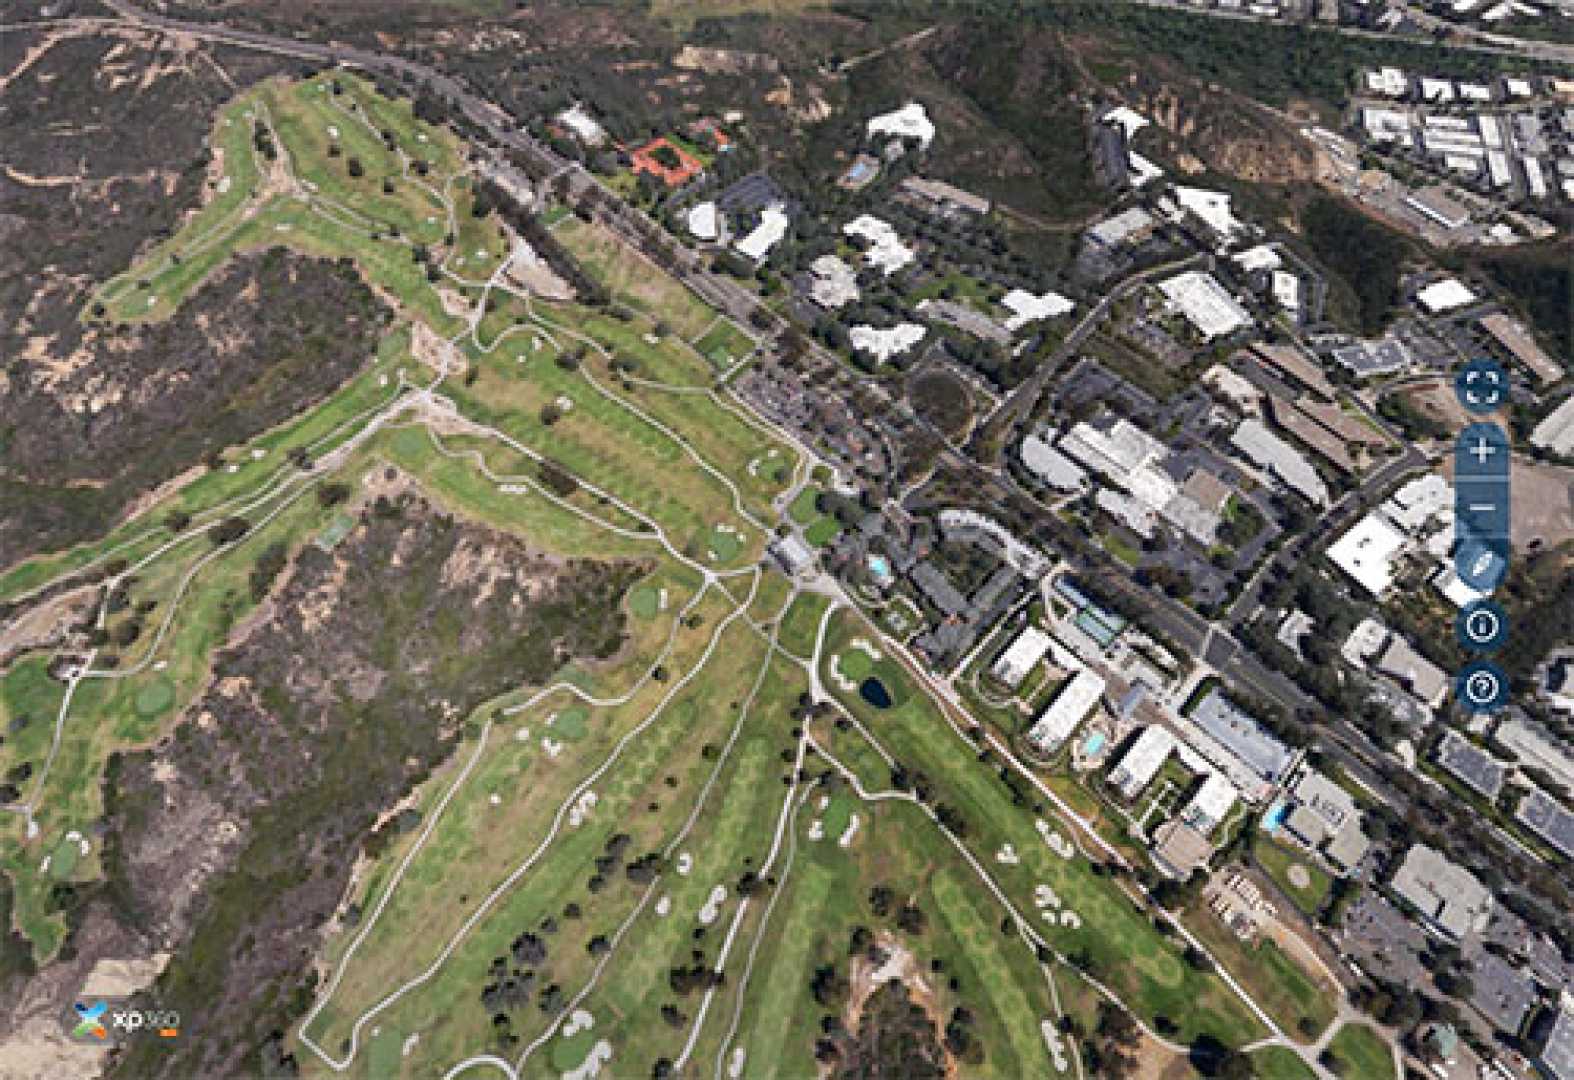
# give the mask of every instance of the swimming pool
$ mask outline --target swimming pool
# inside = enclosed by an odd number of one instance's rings
[[[889,584],[894,580],[888,560],[883,556],[876,554],[870,554],[866,559],[866,564],[876,583],[883,586]]]
[[[1281,800],[1274,803],[1264,815],[1262,821],[1263,830],[1271,835],[1276,833],[1290,814],[1290,807],[1285,801]]]
[[[1083,745],[1083,752],[1085,756],[1092,757],[1100,751],[1107,741],[1105,733],[1101,731],[1095,731],[1087,737]]]

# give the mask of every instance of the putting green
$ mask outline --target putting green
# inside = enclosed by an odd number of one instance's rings
[[[858,683],[867,678],[874,668],[874,662],[865,651],[854,647],[850,647],[836,657],[836,669],[845,678],[854,683]]]
[[[561,1073],[566,1073],[576,1069],[584,1062],[596,1041],[596,1037],[593,1030],[582,1030],[569,1037],[558,1037],[552,1041],[551,1063],[554,1070]]]
[[[56,880],[67,880],[74,871],[80,859],[79,841],[62,838],[50,855],[49,875]]]
[[[854,805],[851,797],[843,792],[832,796],[822,819],[826,837],[836,841],[842,836],[849,824]]]
[[[630,611],[635,617],[647,621],[656,617],[660,609],[660,599],[659,590],[653,586],[643,585],[637,587],[630,592],[628,602]]]
[[[144,718],[153,718],[167,711],[174,702],[175,690],[173,683],[168,677],[160,674],[138,691],[134,701],[134,708],[138,715]]]
[[[740,538],[733,533],[718,526],[711,529],[709,540],[709,547],[716,560],[722,563],[726,563],[736,559],[742,550],[743,544]]]
[[[563,740],[572,741],[583,738],[587,732],[588,709],[575,705],[557,712],[550,726],[550,731],[554,736]]]

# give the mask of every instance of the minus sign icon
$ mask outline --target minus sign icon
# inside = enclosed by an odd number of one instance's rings
[[[1472,512],[1487,512],[1495,510],[1495,504],[1472,504],[1467,508]]]

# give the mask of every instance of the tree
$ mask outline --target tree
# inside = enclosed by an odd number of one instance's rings
[[[894,893],[889,887],[882,885],[876,885],[870,889],[868,900],[871,910],[876,916],[883,917],[889,914],[894,898]]]
[[[232,543],[238,540],[248,532],[250,527],[249,523],[244,517],[236,516],[231,516],[224,519],[209,529],[209,535],[215,544],[221,545]]]

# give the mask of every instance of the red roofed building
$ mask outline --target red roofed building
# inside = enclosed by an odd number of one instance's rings
[[[635,173],[648,173],[660,179],[669,187],[679,187],[703,171],[703,163],[665,138],[659,137],[631,152],[632,168]]]

